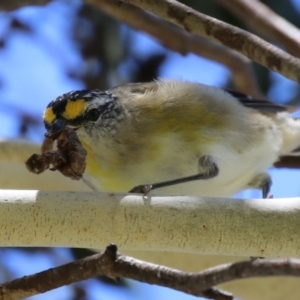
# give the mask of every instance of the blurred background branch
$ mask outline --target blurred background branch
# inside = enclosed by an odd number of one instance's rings
[[[290,55],[260,38],[250,33],[220,21],[198,12],[179,2],[171,0],[124,0],[118,1],[119,9],[126,3],[132,4],[149,11],[164,19],[169,21],[183,28],[189,32],[217,41],[230,48],[237,51],[251,59],[274,71],[279,73],[288,78],[294,80],[299,83],[300,79],[298,75],[300,72],[300,60]],[[89,0],[91,3],[98,4],[100,8],[102,3],[110,0]]]
[[[254,76],[250,61],[238,53],[230,49],[207,39],[194,35],[190,34],[186,31],[173,26],[162,19],[157,18],[156,16],[130,4],[124,3],[119,7],[117,7],[115,1],[103,0],[105,1],[95,2],[96,6],[103,11],[109,14],[117,19],[126,23],[136,29],[144,31],[156,38],[165,46],[183,55],[190,53],[190,52],[216,61],[225,65],[232,71],[234,84],[235,84],[236,88],[243,92],[256,97],[262,97],[262,96]]]
[[[252,28],[256,33],[265,37],[277,43],[285,48],[287,52],[288,52],[296,57],[300,57],[300,32],[298,28],[279,15],[274,12],[270,8],[260,1],[256,0],[246,1],[248,0],[233,0],[229,1],[223,0],[215,0],[219,3],[235,14],[241,21],[246,23],[247,27]]]
[[[7,11],[9,11],[17,9],[21,7],[32,5],[44,5],[51,1],[52,0],[21,0],[23,1],[17,0],[2,0],[0,4],[0,10]]]

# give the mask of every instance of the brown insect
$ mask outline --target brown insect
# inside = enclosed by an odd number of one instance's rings
[[[63,129],[51,134],[46,134],[41,149],[41,154],[33,154],[26,162],[26,166],[29,171],[38,175],[48,169],[53,171],[58,170],[65,176],[77,180],[81,179],[86,167],[86,157],[87,153],[80,142],[75,131],[72,129]],[[56,142],[57,150],[53,150],[55,140]]]

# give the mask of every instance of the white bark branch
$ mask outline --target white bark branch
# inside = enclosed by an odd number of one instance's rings
[[[247,200],[224,199],[193,197],[168,197],[150,196],[146,198],[136,195],[77,192],[56,192],[34,191],[0,190],[0,246],[57,246],[102,248],[111,242],[118,244],[121,250],[148,250],[186,252],[206,254],[281,257],[291,256],[300,258],[300,198],[285,199]]]
[[[168,197],[150,196],[146,198],[136,195],[107,194],[83,192],[52,192],[20,190],[0,190],[0,246],[67,246],[103,248],[111,242],[118,244],[121,250],[147,250],[226,255],[285,257],[289,256],[300,257],[300,198],[255,200],[215,199],[195,197]],[[48,171],[40,175],[29,174],[23,163],[29,155],[40,150],[36,145],[11,141],[2,141],[0,145],[0,188],[14,188],[20,186],[27,186],[39,188],[43,180],[42,189],[58,189],[81,190],[85,188],[82,182],[74,181],[65,178],[56,172]],[[15,166],[11,174],[9,166]]]
[[[267,250],[279,248],[278,255],[285,256],[295,253],[299,242],[297,231],[299,219],[298,213],[300,202],[296,199],[283,200],[277,199],[247,201],[223,200],[219,209],[215,200],[197,202],[195,197],[191,205],[199,205],[198,210],[203,209],[203,219],[196,210],[197,217],[193,217],[191,206],[179,199],[185,215],[192,218],[184,220],[190,224],[182,229],[181,223],[177,224],[177,218],[184,219],[178,209],[178,200],[172,203],[157,197],[150,203],[137,196],[124,198],[118,205],[115,195],[112,203],[109,195],[102,195],[102,200],[92,199],[86,201],[77,193],[48,193],[33,191],[9,191],[1,190],[0,217],[0,246],[17,245],[21,246],[46,245],[66,246],[77,245],[87,246],[93,244],[102,249],[106,242],[102,237],[106,236],[108,242],[125,240],[126,244],[120,245],[120,250],[134,257],[186,271],[196,272],[219,264],[246,259],[250,255],[258,255],[257,251],[242,252],[252,240],[252,248],[260,244],[264,246],[268,245]],[[0,142],[0,189],[25,189],[70,190],[75,191],[89,190],[82,182],[71,180],[62,176],[57,172],[46,172],[38,176],[30,173],[25,169],[24,161],[34,152],[39,152],[39,145],[8,140]],[[278,277],[266,279],[251,279],[227,283],[221,287],[230,291],[238,298],[262,300],[266,299],[289,300],[296,299],[300,292],[298,279]],[[157,250],[154,244],[148,249],[150,240],[161,245],[167,244],[170,251],[144,251],[141,249]],[[196,238],[199,249],[193,254],[188,252],[188,248],[193,244],[192,238]],[[181,239],[187,242],[181,246],[179,241],[171,247],[180,233],[184,233]],[[224,246],[232,256],[212,255],[216,253],[224,253]],[[142,210],[149,215],[145,220],[137,214]],[[168,220],[163,220],[167,210],[169,215]],[[202,227],[205,221],[209,225],[206,230]],[[211,255],[196,255],[205,251]],[[126,207],[127,219],[124,221],[124,211]],[[156,214],[156,218],[150,219],[151,213]],[[56,198],[58,194],[69,199]],[[260,215],[255,218],[256,208]],[[195,228],[189,229],[193,224],[197,224]],[[136,236],[140,237],[134,246]],[[127,224],[122,229],[120,223]],[[114,204],[117,211],[112,212]],[[71,195],[78,199],[67,198]],[[218,235],[223,238],[219,243]],[[86,193],[91,197],[96,194]],[[124,250],[130,248],[138,250]],[[260,223],[256,224],[259,218]]]

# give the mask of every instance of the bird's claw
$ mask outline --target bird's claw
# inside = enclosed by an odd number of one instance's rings
[[[135,186],[134,188],[129,191],[129,193],[140,193],[144,195],[142,196],[146,196],[152,189],[152,185],[138,185],[140,186]]]

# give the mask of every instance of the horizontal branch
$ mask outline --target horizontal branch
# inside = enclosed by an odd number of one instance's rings
[[[280,158],[274,165],[275,168],[283,168],[296,169],[300,169],[300,157],[298,156],[282,156],[284,157],[280,157]]]
[[[44,5],[51,1],[51,0],[12,0],[1,0],[0,3],[0,10],[9,11],[23,7],[29,5]]]
[[[246,261],[226,264],[213,267],[197,273],[186,272],[155,264],[139,260],[129,256],[122,255],[117,252],[117,248],[114,244],[110,244],[103,253],[94,255],[54,268],[32,275],[23,277],[0,285],[0,300],[8,300],[24,298],[48,291],[59,287],[101,275],[106,275],[116,280],[121,277],[129,278],[142,282],[167,287],[193,295],[216,300],[232,300],[233,296],[226,292],[214,288],[214,286],[234,280],[254,277],[277,276],[289,276],[300,277],[300,260],[294,259],[266,260]]]
[[[225,255],[286,257],[287,256],[300,257],[300,198],[245,200],[192,197],[162,197],[150,195],[146,197],[130,194],[108,194],[92,192],[58,192],[11,190],[0,190],[0,246],[57,246],[103,248],[111,242],[118,244],[122,250],[138,250],[188,252],[192,253]]]
[[[102,253],[94,255],[54,268],[32,275],[23,277],[4,284],[0,285],[0,300],[11,300],[24,298],[46,292],[59,287],[98,276],[102,275],[106,275],[116,280],[121,277],[133,279],[143,282],[172,288],[190,294],[210,299],[221,300],[232,300],[233,296],[231,294],[209,287],[201,290],[201,282],[196,282],[192,273],[184,272],[154,264],[138,260],[134,258],[117,253],[117,247],[112,244]]]

